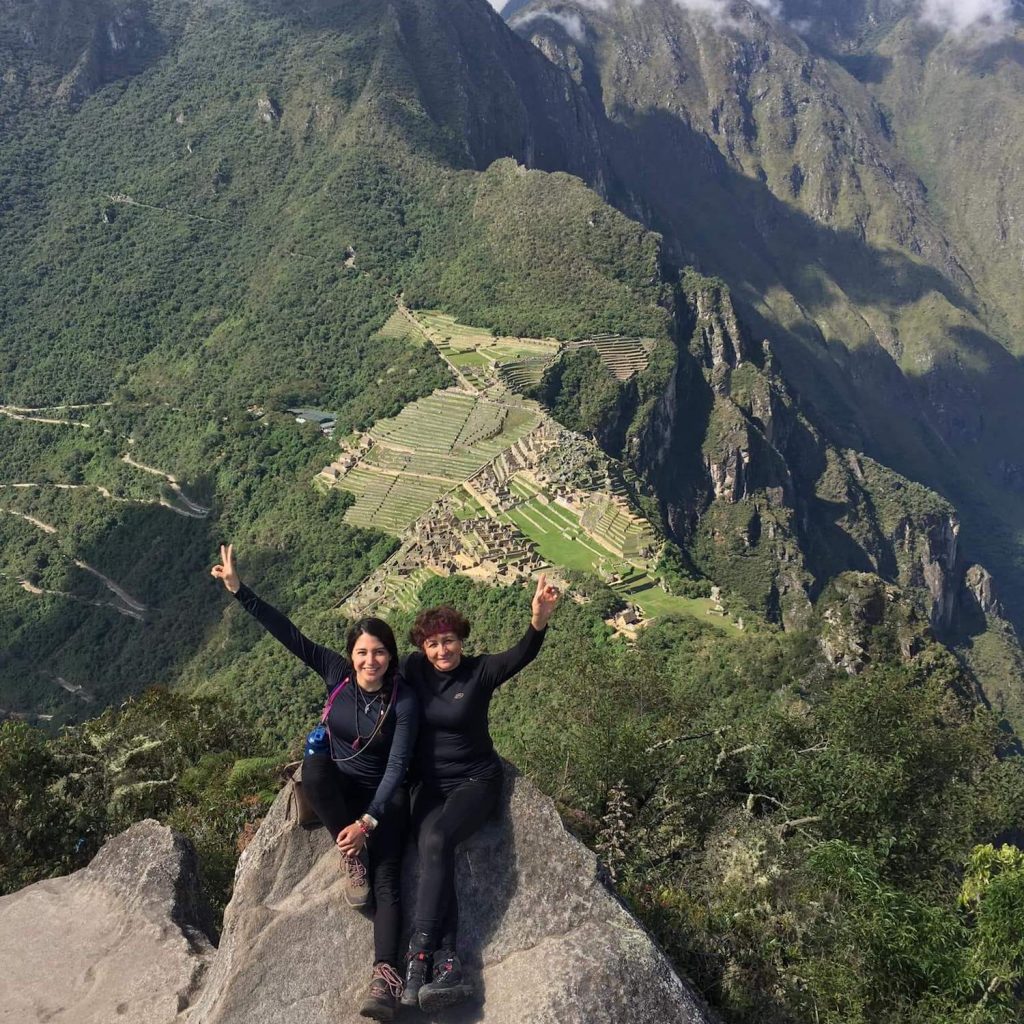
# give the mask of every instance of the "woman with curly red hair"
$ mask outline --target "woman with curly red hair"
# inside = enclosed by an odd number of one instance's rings
[[[445,604],[420,611],[409,634],[417,650],[403,660],[402,675],[419,696],[421,714],[419,736],[410,773],[415,781],[411,819],[418,846],[419,876],[402,1003],[432,1012],[467,998],[471,991],[463,979],[455,945],[458,917],[454,878],[455,848],[493,816],[502,792],[502,769],[488,729],[489,704],[496,689],[532,661],[540,650],[548,623],[560,596],[541,574],[533,597],[531,620],[521,641],[504,653],[463,656],[463,645],[470,633],[470,623],[459,611]]]

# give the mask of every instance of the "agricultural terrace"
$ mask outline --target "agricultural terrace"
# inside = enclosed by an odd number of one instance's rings
[[[624,501],[613,497],[601,496],[589,505],[582,514],[581,523],[588,533],[597,537],[600,542],[626,559],[641,560],[644,551],[653,548],[656,542],[649,524],[633,515]]]
[[[395,418],[379,421],[369,432],[374,444],[335,482],[357,498],[346,514],[346,521],[359,526],[374,527],[399,535],[426,511],[437,498],[461,484],[535,426],[539,415],[524,409],[512,409],[454,390],[440,391],[409,405]]]
[[[469,383],[482,390],[497,381],[514,390],[521,391],[540,383],[544,370],[553,363],[563,349],[563,345],[555,339],[497,338],[484,329],[461,324],[449,315],[434,310],[412,311],[402,308],[388,323],[400,319],[416,327]],[[646,368],[655,343],[652,339],[624,337],[610,333],[570,342],[564,348],[570,351],[594,347],[602,362],[617,380],[625,381]],[[401,331],[408,329],[397,324],[392,330]]]
[[[633,375],[646,369],[655,342],[651,339],[627,338],[611,334],[602,334],[583,340],[568,343],[566,348],[570,351],[586,348],[595,348],[602,362],[619,381],[629,380]]]
[[[495,337],[486,330],[458,323],[454,318],[437,311],[404,311],[397,314],[415,322],[441,355],[474,386],[482,390],[499,381],[518,391],[539,383],[544,370],[557,358],[561,348],[560,343],[554,340],[507,337]]]
[[[409,311],[417,323],[422,327],[427,338],[440,350],[446,353],[472,350],[480,346],[493,344],[496,340],[492,333],[482,328],[476,328],[458,323],[453,317],[434,310]]]
[[[613,575],[619,579],[611,586],[623,599],[640,607],[648,618],[674,614],[695,616],[727,632],[738,632],[736,625],[726,618],[714,615],[715,605],[711,600],[680,597],[667,593],[645,568],[635,565],[587,534],[579,518],[569,510],[551,500],[520,475],[510,480],[510,490],[521,501],[502,516],[536,544],[538,553],[547,561],[566,568],[583,570],[607,577]]]
[[[418,592],[434,574],[429,569],[421,568],[404,575],[392,574],[387,577],[384,584],[385,590],[385,597],[377,608],[399,609],[405,612],[412,612],[418,608]]]
[[[407,314],[400,310],[396,310],[377,333],[376,337],[404,342],[420,347],[424,346],[427,342],[427,338]]]

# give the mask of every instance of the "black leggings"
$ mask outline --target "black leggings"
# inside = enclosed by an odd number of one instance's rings
[[[455,848],[480,828],[496,811],[502,790],[502,778],[499,774],[491,779],[469,779],[453,784],[422,783],[415,788],[412,805],[412,822],[418,845],[419,875],[413,931],[427,937],[422,941],[433,950],[454,951],[458,924],[458,908],[454,882]]]
[[[367,843],[370,879],[375,905],[373,920],[375,953],[375,962],[384,961],[398,968],[401,931],[400,871],[409,818],[408,790],[402,785],[393,795]],[[369,788],[341,772],[327,754],[305,756],[302,771],[302,783],[318,816],[334,841],[342,830],[365,812],[375,793],[375,787]]]

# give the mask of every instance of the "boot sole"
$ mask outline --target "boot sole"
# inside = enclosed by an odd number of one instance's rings
[[[347,905],[353,908],[363,908],[369,903],[369,892],[364,896],[351,896],[347,893],[345,893],[345,901]]]
[[[471,986],[463,984],[459,985],[432,988],[428,985],[421,987],[418,996],[418,1004],[420,1009],[425,1012],[436,1012],[469,1000],[473,997],[473,990]]]
[[[394,1019],[396,1011],[394,1007],[388,1007],[377,1005],[365,1005],[361,1007],[359,1012],[361,1016],[372,1019],[382,1021],[390,1021]]]

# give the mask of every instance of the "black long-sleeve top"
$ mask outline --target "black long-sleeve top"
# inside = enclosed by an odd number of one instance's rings
[[[501,769],[488,728],[489,705],[496,689],[532,661],[540,650],[546,631],[534,629],[531,623],[521,641],[503,653],[464,657],[452,673],[437,672],[422,651],[416,651],[403,658],[401,673],[420,699],[421,723],[413,761],[413,776],[424,781],[469,778],[493,778]]]
[[[273,636],[324,679],[328,695],[346,678],[350,680],[340,691],[331,708],[328,721],[332,742],[332,754],[339,770],[367,788],[377,787],[367,810],[372,817],[381,820],[389,800],[406,776],[419,725],[419,708],[415,692],[398,676],[391,683],[397,690],[392,710],[371,742],[366,743],[364,739],[372,734],[380,713],[381,703],[387,700],[384,694],[366,710],[369,695],[362,694],[355,681],[355,672],[347,658],[334,650],[309,640],[289,619],[242,584],[235,596],[246,610]],[[363,745],[357,751],[352,745],[360,735]]]

